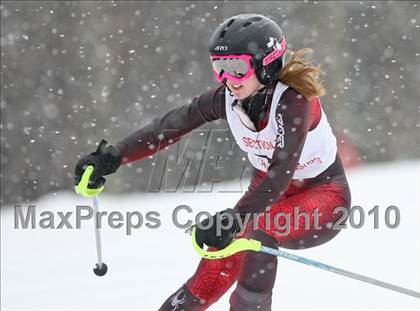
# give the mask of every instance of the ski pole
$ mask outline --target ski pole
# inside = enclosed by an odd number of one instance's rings
[[[95,235],[96,245],[97,255],[98,261],[93,270],[96,275],[98,276],[102,276],[106,274],[108,269],[107,265],[102,261],[102,255],[101,240],[100,231],[97,225],[97,223],[96,218],[99,213],[99,209],[98,206],[99,204],[97,195],[93,197],[93,202],[95,219],[94,223],[95,229]]]
[[[97,225],[96,218],[99,212],[99,205],[98,194],[103,191],[105,179],[99,179],[98,183],[92,188],[88,188],[90,177],[94,169],[94,167],[90,165],[85,170],[79,183],[75,188],[76,193],[80,194],[86,198],[93,197],[93,203],[95,219],[94,224],[95,228],[95,232],[96,248],[98,261],[93,270],[97,276],[102,276],[106,274],[108,269],[107,265],[102,261],[102,255],[101,242],[100,231]],[[97,147],[100,148],[101,146]]]
[[[201,257],[212,260],[228,257],[238,252],[249,250],[267,253],[274,256],[280,257],[304,264],[331,272],[354,279],[367,283],[408,295],[413,297],[420,298],[420,293],[409,289],[385,282],[349,271],[296,255],[272,248],[261,245],[261,242],[256,240],[243,238],[236,239],[224,249],[216,251],[208,251],[199,246],[195,238],[195,227],[193,227],[191,233],[193,246],[196,251]]]

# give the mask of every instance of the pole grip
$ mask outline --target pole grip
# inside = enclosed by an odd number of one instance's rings
[[[195,225],[192,229],[192,243],[195,250],[201,257],[212,260],[217,259],[225,258],[233,255],[236,253],[247,250],[260,251],[261,247],[261,242],[256,240],[243,238],[237,239],[235,240],[225,248],[221,250],[215,251],[208,251],[200,247],[196,241],[195,234]]]
[[[75,192],[87,198],[94,197],[104,190],[104,186],[103,183],[100,187],[96,188],[89,188],[89,181],[90,177],[93,172],[94,168],[91,164],[85,170],[80,181],[78,185],[75,186]]]

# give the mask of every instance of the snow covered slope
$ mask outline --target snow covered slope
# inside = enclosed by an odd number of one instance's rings
[[[100,196],[100,210],[130,212],[139,211],[143,213],[154,210],[160,213],[161,228],[155,229],[147,228],[144,224],[127,236],[124,228],[113,229],[106,225],[102,231],[103,257],[109,268],[108,274],[101,278],[94,275],[92,269],[96,260],[93,221],[82,222],[82,229],[14,229],[13,207],[3,207],[1,211],[1,310],[157,310],[161,303],[194,272],[199,259],[190,245],[189,237],[174,225],[171,218],[174,208],[180,205],[188,205],[194,210],[194,214],[180,213],[180,221],[191,219],[198,211],[207,210],[214,212],[234,205],[242,193],[219,193],[168,193],[110,196],[105,193]],[[419,227],[420,161],[410,161],[362,166],[347,173],[352,192],[352,205],[359,205],[366,211],[365,225],[360,229],[346,229],[330,242],[317,248],[289,252],[419,291],[420,236]],[[272,310],[419,310],[420,300],[280,258]],[[68,192],[49,195],[34,203],[37,217],[43,211],[65,212],[74,211],[76,205],[85,205],[91,202]],[[397,206],[401,213],[401,224],[395,229],[386,228],[384,220],[385,209],[391,205]],[[373,215],[366,215],[375,205],[379,206],[379,229],[373,229]],[[228,310],[228,300],[231,289],[211,310]],[[233,186],[227,183],[219,189]],[[70,223],[76,224],[73,215]]]

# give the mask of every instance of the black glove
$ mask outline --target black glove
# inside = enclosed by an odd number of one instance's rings
[[[239,223],[233,210],[229,209],[224,211],[220,212],[210,218],[212,219],[211,226],[207,229],[202,229],[203,227],[207,228],[209,224],[210,219],[208,218],[204,220],[199,224],[196,225],[195,236],[197,244],[202,248],[204,243],[208,246],[216,247],[218,249],[222,249],[229,245],[233,239],[236,233],[240,232],[241,229]],[[233,222],[231,226],[229,226],[229,218],[233,219]],[[219,226],[220,233],[221,234],[217,235],[218,232],[217,229]]]
[[[106,147],[107,141],[102,140],[99,145],[96,151],[80,159],[77,163],[75,169],[75,176],[74,181],[75,185],[78,185],[85,170],[89,165],[93,165],[94,169],[90,177],[89,184],[91,188],[99,188],[104,184],[105,180],[103,176],[113,173],[117,170],[121,163],[122,156],[119,150],[115,146],[111,145]]]

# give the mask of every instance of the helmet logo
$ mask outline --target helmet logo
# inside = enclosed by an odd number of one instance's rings
[[[272,37],[270,37],[269,40],[268,44],[267,42],[267,47],[269,48],[273,47],[276,43],[276,47],[277,49],[279,45],[280,45],[276,39]]]
[[[267,45],[269,45],[274,46],[274,50],[263,58],[263,66],[265,66],[269,64],[278,58],[281,57],[286,49],[286,42],[284,37],[282,37],[282,39],[280,43],[278,43],[278,41],[271,37],[270,40]]]
[[[228,47],[226,46],[217,46],[213,49],[216,51],[227,51]]]

